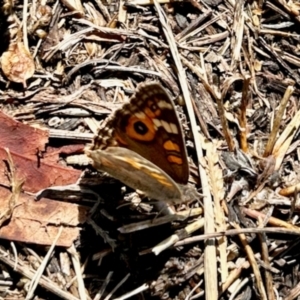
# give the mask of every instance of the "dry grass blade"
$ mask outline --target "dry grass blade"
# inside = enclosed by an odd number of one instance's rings
[[[296,132],[300,125],[300,112],[299,110],[290,122],[286,127],[277,140],[273,148],[272,155],[276,156],[276,163],[275,170],[278,170],[287,151],[289,147]]]
[[[35,291],[39,283],[41,277],[46,267],[56,245],[57,241],[62,233],[63,227],[60,227],[56,237],[48,251],[41,264],[35,274],[30,283],[28,292],[25,299],[28,300],[33,298],[35,294]]]
[[[240,133],[240,141],[241,149],[246,153],[248,152],[247,133],[247,122],[246,113],[248,102],[248,91],[251,77],[250,76],[246,76],[244,81],[243,88],[242,98],[241,103],[239,119],[240,126],[242,129]]]
[[[276,114],[272,130],[264,153],[264,157],[266,157],[271,154],[275,143],[277,134],[280,126],[282,117],[288,101],[290,98],[294,90],[294,88],[290,86],[289,86],[286,91],[282,100],[280,103],[280,106],[277,113]]]
[[[251,248],[247,242],[246,237],[244,234],[239,234],[239,237],[246,253],[249,261],[254,273],[256,284],[257,289],[261,300],[267,300],[268,298],[264,287],[262,278],[260,272],[259,268],[255,259],[253,250]],[[239,229],[241,228],[237,225],[233,226],[237,229]]]
[[[78,292],[81,300],[86,300],[88,299],[88,295],[86,295],[85,287],[83,279],[83,271],[81,268],[80,260],[79,259],[79,255],[74,246],[73,244],[67,251],[68,251],[71,256],[72,261],[77,279],[78,287]]]
[[[204,227],[204,219],[201,219],[187,226],[182,230],[176,234],[175,234],[171,236],[154,247],[153,246],[152,252],[157,255],[161,253],[164,250],[171,246],[172,246],[185,237],[192,234],[194,232]]]
[[[206,159],[207,161],[206,168],[209,180],[210,187],[214,201],[215,206],[214,208],[215,214],[216,231],[220,232],[226,230],[226,224],[225,215],[221,205],[221,202],[224,200],[225,194],[223,176],[221,168],[218,166],[219,158],[216,147],[213,143],[207,142],[206,145],[206,153],[207,151]],[[227,253],[226,254],[227,244],[227,239],[224,237],[217,240],[218,248],[219,261],[220,265],[221,281],[225,282],[228,276]]]
[[[274,300],[276,299],[275,296],[273,289],[272,282],[273,284],[273,277],[271,271],[270,273],[271,264],[269,258],[269,256],[267,244],[267,236],[263,233],[258,235],[259,237],[262,249],[262,258],[265,264],[266,268],[264,271],[265,275],[266,276],[264,276],[266,284],[266,291],[269,300]],[[260,227],[263,227],[263,223],[262,220],[259,220]]]
[[[197,155],[199,162],[203,155],[201,147],[197,138],[199,135],[197,130],[195,118],[191,101],[187,85],[186,77],[172,32],[166,22],[161,8],[156,0],[154,2],[167,39],[169,43],[171,52],[177,68],[178,74],[178,78],[180,83],[187,108],[191,124],[192,132],[196,142],[196,147]],[[206,299],[217,299],[217,277],[216,254],[216,249],[213,241],[207,241],[205,248],[205,271]],[[211,194],[208,187],[206,174],[204,169],[199,165],[199,172],[201,179],[202,187],[204,195],[205,229],[208,232],[214,232],[214,223]]]

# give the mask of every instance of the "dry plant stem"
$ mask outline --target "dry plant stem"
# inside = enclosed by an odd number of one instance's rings
[[[39,280],[39,285],[43,288],[51,292],[56,295],[62,299],[69,300],[80,300],[71,294],[60,289],[54,282],[50,281],[48,277],[44,276],[40,276],[42,277]],[[17,265],[15,269],[13,269],[21,275],[27,277],[25,278],[33,279],[35,275],[35,272],[29,269],[28,270],[28,266],[23,266]],[[16,263],[12,260],[11,260],[7,253],[0,249],[0,261],[6,264],[12,268],[14,268],[15,264]]]
[[[225,32],[220,33],[205,37],[193,40],[192,42],[192,46],[196,47],[200,47],[200,46],[213,44],[219,41],[224,40],[229,36],[229,34],[226,30]]]
[[[290,86],[289,85],[280,103],[280,105],[275,117],[273,127],[266,146],[265,151],[263,156],[265,157],[269,156],[272,152],[276,139],[276,138],[280,125],[287,103],[291,96],[294,91],[294,87]]]
[[[272,54],[279,64],[288,72],[291,77],[297,81],[298,81],[298,78],[297,78],[292,70],[285,62],[277,53],[274,49],[269,46],[262,37],[259,37],[259,41],[265,48],[268,52]]]
[[[232,292],[230,296],[229,300],[233,300],[239,298],[237,297],[240,292],[242,292],[243,288],[245,287],[248,282],[249,284],[250,279],[253,278],[253,274],[251,274],[251,275],[246,278],[245,278],[241,281],[240,282],[237,286],[234,286],[235,288]]]
[[[152,220],[151,219],[134,223],[125,225],[117,229],[122,233],[125,234],[154,227],[159,226],[163,224],[170,223],[179,220],[183,221],[185,218],[181,216],[173,215],[166,215],[168,216],[159,217]]]
[[[232,31],[232,36],[231,49],[232,53],[231,66],[231,71],[235,70],[237,67],[239,63],[240,59],[241,47],[243,38],[244,28],[244,1],[236,1],[235,4],[234,15],[234,19]]]
[[[103,294],[106,289],[107,285],[108,285],[113,274],[113,273],[111,270],[106,277],[99,291],[95,296],[93,300],[99,300],[101,299]]]
[[[283,299],[285,300],[293,300],[298,298],[300,294],[300,283],[299,283],[292,289],[291,289],[288,296]]]
[[[115,287],[104,299],[104,300],[108,300],[113,296],[114,292],[116,292],[119,287],[129,278],[130,274],[127,274]]]
[[[225,139],[226,140],[229,151],[233,152],[235,147],[234,142],[232,136],[229,129],[227,120],[225,114],[225,110],[223,104],[223,98],[217,97],[216,99],[217,103],[218,111]]]
[[[138,73],[150,75],[155,76],[160,78],[161,76],[161,74],[157,72],[149,70],[132,67],[111,66],[110,66],[100,66],[95,68],[96,72],[97,70],[96,74],[100,72],[98,71],[111,70],[116,71],[120,71],[132,73]]]
[[[268,300],[265,289],[263,285],[263,281],[253,252],[251,248],[247,242],[245,234],[239,234],[239,237],[242,244],[246,253],[250,264],[252,268],[254,273],[257,290],[259,294],[259,298],[262,300]],[[240,229],[239,225],[237,224],[232,225],[237,229]]]
[[[171,236],[160,243],[154,247],[153,246],[152,252],[156,255],[157,255],[163,251],[176,243],[181,239],[184,237],[191,235],[191,234],[204,226],[204,220],[202,217],[201,219],[196,221],[191,224],[190,224],[183,229],[178,232],[178,233]]]
[[[284,130],[280,136],[277,140],[273,148],[272,154],[276,157],[276,161],[275,170],[278,170],[289,147],[293,139],[293,138],[297,131],[300,125],[300,110],[299,110],[290,122],[285,128]]]
[[[279,195],[285,196],[287,197],[293,195],[297,189],[299,192],[300,188],[300,183],[297,184],[286,188],[284,188],[279,191]]]
[[[154,4],[158,13],[160,22],[161,22],[164,33],[169,44],[171,53],[178,71],[178,77],[186,105],[191,125],[191,129],[195,140],[195,145],[198,162],[203,158],[202,146],[201,148],[198,130],[188,89],[186,75],[182,65],[174,37],[171,29],[167,23],[164,13],[157,1],[158,0],[154,0]],[[205,280],[205,299],[214,300],[218,298],[217,286],[218,286],[217,273],[217,263],[215,241],[213,240],[208,240],[205,244],[205,274],[204,272]],[[199,172],[204,196],[205,226],[205,232],[211,232],[215,231],[214,224],[212,200],[205,169],[198,163]]]
[[[140,39],[140,37],[134,33],[130,31],[121,29],[114,29],[106,27],[97,26],[91,22],[81,19],[76,21],[79,23],[88,26],[88,27],[84,29],[79,32],[72,34],[60,42],[54,47],[49,50],[49,52],[44,55],[43,59],[49,61],[54,54],[58,51],[65,51],[84,39],[90,34],[94,31],[104,34],[110,35],[111,34],[120,38],[112,40],[111,38],[103,39],[112,42],[118,42],[125,39],[121,36],[128,36],[133,38]]]
[[[198,297],[203,296],[204,292],[204,291],[199,292],[201,293],[196,294],[193,296],[192,296],[197,289],[202,285],[203,281],[201,279],[193,288],[186,297],[185,300],[193,299],[197,299]]]
[[[138,231],[139,230],[143,230],[149,228],[176,221],[183,221],[187,218],[197,216],[203,214],[203,209],[201,208],[195,208],[197,209],[193,209],[176,213],[177,214],[169,214],[165,216],[161,217],[158,217],[152,220],[147,220],[126,225],[123,226],[118,229],[120,232],[124,234]],[[165,210],[165,207],[162,207],[161,210]]]
[[[205,121],[204,121],[200,112],[198,108],[195,103],[194,99],[192,99],[192,102],[193,108],[198,119],[200,127],[203,133],[207,139],[211,139],[210,135],[207,128]]]
[[[228,230],[224,232],[218,232],[203,234],[205,235],[196,236],[182,240],[173,245],[175,246],[174,247],[182,246],[187,244],[196,243],[200,241],[202,241],[209,238],[215,238],[223,236],[228,236],[237,235],[242,233],[246,234],[249,233],[253,234],[254,233],[258,233],[262,232],[269,233],[277,233],[293,235],[300,236],[300,231],[298,227],[296,230],[292,228],[285,229],[287,228],[277,227],[272,227],[267,228],[254,228],[236,229]]]
[[[31,281],[28,292],[26,298],[26,300],[32,299],[34,296],[35,291],[41,277],[44,271],[56,244],[63,230],[63,227],[61,226],[54,241],[53,242],[46,255]]]
[[[275,226],[280,227],[286,228],[296,232],[300,232],[300,228],[284,221],[274,217],[270,217],[268,220],[268,224]],[[266,218],[265,214],[261,213],[257,211],[245,208],[244,207],[242,211],[247,215],[253,218],[259,219],[257,218],[259,217]]]
[[[111,17],[106,6],[103,4],[101,0],[95,0],[95,1],[104,17],[105,17],[106,21],[109,22],[111,21]]]
[[[265,278],[266,289],[268,297],[269,300],[275,300],[275,297],[273,289],[273,279],[271,271],[270,273],[271,264],[270,264],[268,248],[267,243],[267,239],[266,234],[263,233],[259,233],[258,235],[261,245],[262,251],[262,258],[267,268],[265,270],[264,268]],[[263,222],[261,218],[259,218],[259,227],[263,228],[262,227],[264,226]]]
[[[265,167],[262,173],[258,176],[257,181],[257,188],[253,191],[250,194],[247,198],[247,199],[243,201],[243,203],[244,205],[254,198],[260,191],[262,191],[268,181],[269,176],[271,176],[274,172],[276,161],[275,157],[272,154],[265,159]]]
[[[286,37],[292,37],[299,38],[299,35],[298,34],[294,34],[287,32],[275,30],[269,29],[262,29],[261,31],[260,29],[260,34],[264,35],[269,34],[277,36]]]
[[[23,20],[22,24],[23,30],[23,41],[25,48],[29,51],[28,37],[27,26],[27,19],[28,13],[27,15],[28,5],[28,0],[24,0],[23,3]]]
[[[97,59],[90,59],[86,61],[76,64],[67,74],[66,82],[68,82],[71,77],[82,68],[87,67],[85,66],[91,65],[104,64],[106,67],[109,63],[113,64],[117,64],[115,65],[120,66],[119,64],[110,60],[106,59],[99,58]],[[90,87],[93,82],[92,80],[91,83],[86,86],[88,86]]]
[[[242,150],[247,153],[248,152],[247,133],[247,122],[246,113],[248,102],[248,93],[250,81],[251,77],[247,75],[246,74],[243,86],[242,97],[240,109],[240,113],[239,118],[240,127],[244,129],[243,131],[240,131],[240,145]]]
[[[49,132],[49,136],[50,138],[54,138],[66,140],[70,139],[71,141],[77,140],[89,142],[93,139],[94,135],[95,134],[88,133],[84,133],[71,131],[55,129],[50,129]]]
[[[291,53],[283,52],[282,55],[283,59],[284,59],[291,64],[292,64],[297,67],[299,68],[300,66],[300,59],[296,56],[289,54]],[[300,36],[299,34],[297,37],[298,39]]]
[[[293,10],[293,6],[290,6],[289,3],[288,4],[286,0],[277,0],[278,4],[279,2],[289,14],[295,17],[295,21],[296,19],[299,23],[300,21],[299,13],[294,9]]]
[[[180,44],[187,40],[187,39],[197,35],[199,33],[203,30],[217,21],[221,18],[221,14],[219,15],[218,15],[204,24],[193,31],[184,36],[178,41]],[[188,43],[194,42],[194,40],[192,38],[191,41]]]
[[[220,159],[215,145],[211,142],[205,142],[206,149],[207,171],[212,194],[214,201],[215,223],[216,231],[226,231],[226,224],[225,215],[223,210],[221,206],[221,201],[223,201],[225,194],[223,176],[222,170],[218,163]],[[225,282],[225,281],[228,276],[228,269],[226,247],[227,249],[227,239],[224,235],[223,237],[217,239],[218,250],[219,254],[219,262],[220,266],[221,282]]]
[[[13,242],[10,243],[14,256],[15,262],[14,268],[13,269],[15,270],[18,264],[18,256],[17,251],[15,245],[15,243]]]
[[[244,263],[237,268],[232,271],[229,275],[225,283],[223,285],[222,283],[220,294],[224,293],[234,282],[235,280],[239,279],[241,274],[244,269],[248,269],[250,266],[249,262],[247,261],[244,262]]]
[[[190,69],[200,80],[204,86],[205,88],[211,95],[214,99],[215,100],[219,97],[212,87],[207,81],[207,79],[203,70],[203,69],[200,68],[200,66],[195,66],[182,55],[181,54],[181,59],[182,63]]]
[[[116,300],[124,300],[130,298],[143,292],[149,289],[149,288],[148,284],[144,284],[139,287],[119,297],[113,299]]]
[[[270,1],[267,1],[266,3],[266,7],[267,7],[284,17],[286,19],[290,19],[290,17],[287,13],[277,6]]]
[[[88,299],[86,294],[85,287],[82,275],[82,271],[81,270],[79,256],[78,252],[76,250],[74,245],[71,246],[71,247],[67,249],[68,252],[71,256],[72,261],[75,272],[77,278],[78,290],[80,297],[81,300],[86,300]]]
[[[200,26],[198,25],[201,23],[207,18],[212,15],[212,11],[210,10],[209,10],[203,14],[201,14],[198,18],[191,22],[191,23],[174,38],[178,41],[183,37],[196,28]]]

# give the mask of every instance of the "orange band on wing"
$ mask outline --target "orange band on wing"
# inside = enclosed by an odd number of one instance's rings
[[[144,109],[144,113],[150,118],[155,118],[156,116],[156,114],[149,108],[147,107]]]
[[[180,152],[180,148],[179,148],[178,144],[175,143],[170,140],[166,141],[163,145],[164,149],[168,151],[173,151]]]
[[[174,163],[178,165],[182,165],[183,162],[181,157],[176,156],[172,155],[170,155],[168,156],[168,160],[170,163]]]
[[[171,188],[172,184],[169,181],[165,176],[154,173],[151,173],[151,176],[155,178],[162,184],[166,186],[170,186]]]

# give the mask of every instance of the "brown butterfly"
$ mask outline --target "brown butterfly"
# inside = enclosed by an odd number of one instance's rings
[[[189,176],[189,168],[186,148],[180,123],[173,102],[163,87],[157,83],[150,83],[146,84],[140,84],[129,102],[125,104],[110,117],[100,129],[92,144],[84,151],[93,161],[93,165],[97,170],[104,171],[132,188],[143,191],[150,198],[165,201],[174,204],[184,201],[190,197],[186,184]]]

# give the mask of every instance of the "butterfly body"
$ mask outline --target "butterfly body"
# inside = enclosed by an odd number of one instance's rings
[[[149,84],[141,84],[131,99],[112,115],[100,129],[98,134],[95,138],[93,144],[86,150],[86,154],[93,159],[93,164],[96,169],[104,171],[131,187],[135,189],[140,189],[151,198],[177,203],[181,201],[182,195],[180,188],[178,184],[186,184],[189,176],[189,168],[187,158],[187,154],[180,123],[173,102],[165,91],[158,82]]]

